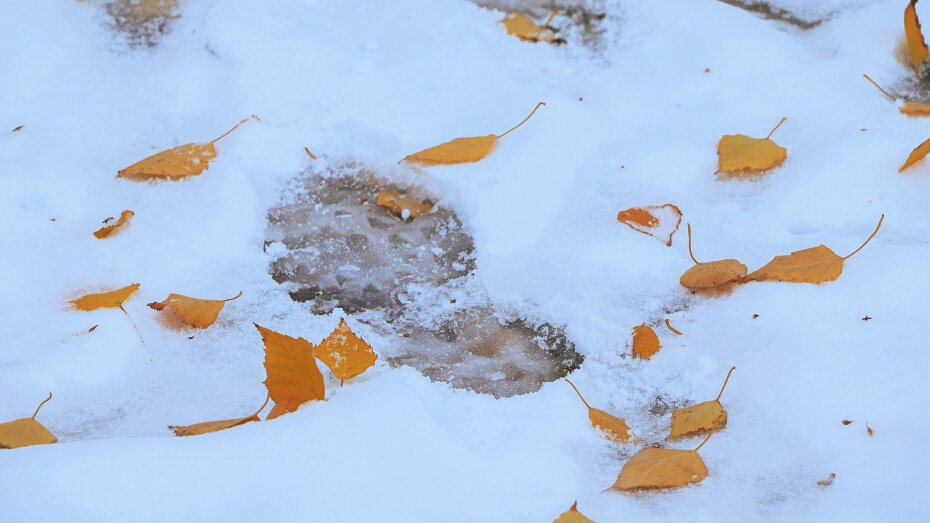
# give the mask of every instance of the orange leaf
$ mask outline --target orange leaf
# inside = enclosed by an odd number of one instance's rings
[[[627,209],[619,212],[616,219],[635,230],[658,238],[668,246],[672,246],[672,237],[679,227],[682,215],[678,207],[672,204]]]
[[[925,42],[917,15],[915,7],[917,0],[911,0],[904,12],[904,28],[909,50],[914,63],[915,75],[918,71],[920,66],[927,57],[930,50]]]
[[[0,423],[0,448],[10,449],[41,444],[49,444],[57,442],[57,438],[40,423],[34,419],[42,406],[52,398],[51,392],[48,398],[41,402],[31,418],[24,418],[4,423]]]
[[[644,324],[633,327],[633,332],[632,351],[634,356],[649,360],[654,354],[660,350],[661,346],[658,337],[652,328]]]
[[[110,308],[122,308],[122,303],[139,288],[140,283],[135,283],[128,286],[112,291],[104,293],[89,294],[71,301],[71,302],[77,310],[89,311],[105,307]]]
[[[250,118],[245,118],[228,131],[219,137],[207,143],[190,143],[169,149],[148,157],[119,171],[116,177],[125,177],[138,181],[149,180],[153,178],[165,178],[172,179],[200,174],[209,167],[209,163],[217,156],[214,144],[232,132]],[[253,114],[252,118],[257,118]]]
[[[168,426],[169,429],[174,431],[176,436],[190,436],[203,434],[223,430],[244,424],[253,421],[260,421],[258,414],[264,409],[270,398],[269,394],[263,404],[253,415],[243,418],[206,422],[185,426]]]
[[[389,190],[381,190],[377,199],[377,204],[388,208],[399,214],[405,219],[408,217],[414,218],[423,213],[429,212],[432,208],[432,205],[423,203],[412,197],[406,194],[402,194]]]
[[[495,145],[497,140],[519,127],[529,119],[544,102],[540,102],[524,120],[509,130],[498,136],[491,134],[486,136],[458,138],[407,156],[402,161],[428,166],[476,162],[486,157],[491,151]]]
[[[557,14],[557,12],[552,13],[546,23],[541,27],[527,17],[518,13],[511,11],[500,23],[504,24],[508,34],[513,35],[524,41],[535,42],[543,41],[552,43],[557,41],[554,31],[547,26]]]
[[[243,295],[241,291],[235,297],[223,300],[198,299],[178,294],[171,294],[161,302],[153,302],[148,304],[149,307],[160,311],[167,307],[174,309],[186,324],[202,328],[207,328],[215,322],[219,313],[223,309],[225,302],[234,300]]]
[[[700,482],[708,473],[706,466],[697,451],[710,437],[711,433],[695,450],[680,450],[661,448],[644,448],[631,457],[622,469],[617,479],[610,489],[615,490],[627,491],[668,488],[683,486],[688,484]]]
[[[736,176],[744,174],[753,174],[762,173],[781,164],[787,158],[786,149],[776,144],[770,137],[775,131],[787,118],[782,118],[779,124],[775,126],[766,138],[754,138],[740,134],[723,136],[718,144],[718,153],[719,165],[717,173],[724,173]]]
[[[378,356],[366,342],[353,333],[343,317],[336,329],[314,349],[315,356],[325,363],[341,381],[357,376],[374,364]]]
[[[106,226],[94,232],[93,235],[100,240],[117,234],[123,230],[128,226],[131,219],[135,213],[130,210],[124,210],[117,221],[112,225]]]
[[[595,523],[594,521],[586,517],[577,510],[577,501],[572,504],[569,510],[561,514],[553,523]]]
[[[713,400],[682,408],[678,408],[673,412],[670,433],[665,439],[672,439],[697,435],[724,427],[727,422],[727,414],[719,400],[725,388],[731,374],[735,367],[731,367],[718,396]]]
[[[308,401],[325,399],[325,388],[323,378],[316,364],[313,352],[313,345],[303,338],[293,338],[255,324],[262,337],[265,347],[265,356],[264,365],[268,376],[264,382],[275,405],[266,418],[271,419],[286,413],[295,411],[302,404]]]
[[[905,101],[899,108],[899,112],[910,117],[925,117],[930,116],[930,104],[917,102]]]
[[[680,278],[680,285],[690,289],[706,289],[738,281],[747,274],[747,267],[736,259],[726,259],[703,263],[697,261],[693,254],[691,247],[691,228],[690,223],[686,225],[688,230],[689,253],[695,265],[688,269]]]
[[[569,383],[589,410],[589,418],[593,426],[601,430],[607,438],[617,443],[627,443],[630,439],[629,428],[625,421],[602,410],[591,407],[583,397],[575,385],[566,378],[562,378]]]
[[[902,172],[906,169],[925,158],[930,152],[930,139],[927,139],[912,151],[903,165],[899,168],[899,172]]]

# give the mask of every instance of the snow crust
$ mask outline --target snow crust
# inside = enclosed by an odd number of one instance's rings
[[[838,14],[807,32],[716,1],[606,2],[601,45],[585,45],[581,36],[557,47],[520,42],[497,25],[504,13],[459,0],[239,2],[182,1],[180,16],[152,47],[131,47],[125,36],[112,30],[102,2],[0,2],[0,196],[0,319],[0,421],[27,417],[50,390],[56,394],[37,418],[61,440],[58,444],[0,451],[0,504],[2,521],[223,521],[550,521],[575,501],[594,521],[910,521],[926,519],[927,350],[926,323],[930,260],[927,165],[897,174],[898,165],[927,135],[927,121],[903,118],[860,74],[891,85],[913,74],[892,55],[902,32],[903,2],[835,2]],[[583,406],[566,382],[555,381],[532,393],[502,399],[457,389],[384,361],[342,387],[329,375],[327,399],[276,419],[199,437],[175,438],[165,426],[249,415],[265,398],[262,342],[252,322],[314,342],[328,335],[343,314],[314,316],[268,274],[275,253],[264,252],[267,213],[310,162],[305,145],[327,162],[354,161],[399,183],[416,184],[454,210],[473,236],[475,271],[491,303],[563,326],[585,361],[571,377],[592,405],[624,417],[638,437],[663,446],[672,408],[713,398],[731,364],[737,367],[723,396],[730,422],[700,450],[710,473],[700,484],[668,492],[627,495],[605,491],[637,445],[615,446],[591,429]],[[682,230],[670,248],[615,221],[619,209],[674,202],[694,228],[695,256],[707,260],[735,257],[755,269],[774,256],[824,243],[843,256],[858,247],[884,212],[886,223],[871,244],[846,262],[842,277],[824,285],[753,283],[715,299],[691,296],[677,282],[691,264]],[[251,113],[261,116],[217,143],[218,157],[204,174],[182,182],[141,184],[114,178],[117,170],[170,146],[212,139]],[[755,183],[717,181],[715,146],[722,134],[765,135],[783,115],[789,118],[772,138],[789,151],[786,164]],[[456,137],[502,133],[540,101],[548,104],[480,163],[418,170],[395,165],[405,155]],[[145,304],[175,293],[207,298],[228,298],[243,289],[208,330],[168,328]],[[125,306],[145,337],[144,345],[120,310],[72,311],[68,299],[136,282],[143,284]],[[664,348],[648,362],[630,359],[630,328],[644,322],[655,325]],[[103,242],[92,237],[101,220],[128,208],[137,213],[125,233]],[[351,327],[377,350],[397,340],[349,317]],[[820,3],[796,1],[789,7],[819,9]],[[665,317],[684,337],[663,329]],[[669,444],[693,449],[697,439]],[[833,486],[816,485],[833,472]]]

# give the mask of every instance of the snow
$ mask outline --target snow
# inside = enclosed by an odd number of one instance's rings
[[[0,421],[27,417],[50,390],[55,395],[36,418],[60,438],[57,444],[0,451],[0,503],[3,521],[207,520],[330,521],[550,521],[573,503],[594,521],[925,520],[923,436],[926,432],[926,295],[930,294],[926,164],[896,172],[911,150],[927,138],[925,120],[907,118],[860,76],[864,72],[888,88],[907,84],[911,70],[894,57],[905,2],[778,1],[775,5],[830,18],[809,32],[720,2],[604,0],[600,39],[587,43],[579,27],[566,27],[567,45],[547,46],[512,39],[497,23],[505,13],[457,0],[242,3],[181,0],[180,15],[151,46],[131,46],[127,35],[112,29],[102,1],[0,2],[0,101],[0,219],[5,226],[0,239]],[[283,202],[308,168],[352,162],[398,185],[417,185],[455,213],[474,240],[475,288],[498,311],[562,327],[585,362],[570,375],[590,404],[619,415],[648,443],[663,444],[672,408],[714,398],[730,365],[737,367],[721,400],[730,420],[700,451],[711,473],[697,485],[660,493],[622,494],[604,491],[639,445],[613,445],[591,428],[582,404],[565,382],[546,383],[536,392],[498,399],[429,380],[412,367],[379,363],[341,388],[329,374],[326,399],[274,420],[195,437],[176,438],[166,426],[247,416],[265,399],[263,347],[252,322],[316,343],[331,332],[343,314],[314,315],[271,278],[268,267],[286,251],[266,244],[268,211]],[[842,277],[828,284],[749,283],[717,299],[689,295],[677,282],[691,263],[682,229],[671,247],[615,221],[622,208],[675,203],[694,228],[694,255],[703,261],[735,257],[754,270],[774,256],[824,243],[842,256],[857,248],[885,213],[883,229],[867,247],[846,262]],[[218,157],[204,174],[181,182],[139,183],[115,178],[116,171],[171,145],[211,140],[251,113],[260,116],[217,143]],[[722,134],[764,135],[785,115],[788,119],[772,137],[789,151],[786,163],[755,182],[717,181],[715,147]],[[541,101],[548,103],[480,163],[420,169],[396,163],[406,155],[453,138],[504,132]],[[208,299],[232,297],[210,329],[174,328],[144,305],[174,292]],[[68,299],[137,282],[142,286],[124,305],[146,341],[119,310],[73,311]],[[649,361],[630,359],[630,328],[644,322],[655,325],[664,348]],[[395,334],[347,315],[351,328],[384,355],[404,343]],[[125,232],[101,242],[90,234],[125,208],[137,213]],[[695,448],[699,439],[670,443],[672,448]],[[677,337],[663,327],[665,317],[685,336]],[[817,486],[833,472],[833,486]]]

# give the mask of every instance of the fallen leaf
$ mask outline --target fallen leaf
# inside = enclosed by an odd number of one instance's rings
[[[268,403],[270,398],[270,393],[266,398],[262,406],[252,415],[247,417],[227,420],[204,422],[186,426],[168,426],[169,429],[174,431],[176,436],[190,436],[203,434],[223,430],[244,424],[253,421],[260,421],[258,415],[265,407]]]
[[[131,16],[142,18],[153,18],[170,16],[172,11],[177,8],[179,4],[179,0],[137,0],[132,4],[130,12]]]
[[[325,363],[342,382],[360,374],[375,363],[378,356],[367,343],[352,332],[343,317],[336,329],[314,349],[315,356]]]
[[[707,441],[713,433],[712,431],[699,446],[693,450],[680,450],[660,448],[645,448],[633,455],[621,470],[616,481],[610,488],[611,490],[632,491],[636,490],[670,488],[700,482],[708,473],[706,466],[697,452]]]
[[[652,328],[644,324],[633,327],[632,352],[634,356],[649,360],[654,354],[660,350],[661,346],[658,337]]]
[[[683,335],[683,333],[672,327],[670,323],[668,317],[667,319],[666,317],[665,322],[666,325],[669,330],[677,335]]]
[[[589,410],[589,418],[593,426],[601,430],[609,440],[619,443],[624,443],[630,440],[629,428],[625,421],[602,410],[591,407],[583,397],[575,385],[567,378],[563,378],[571,385],[582,401]]]
[[[819,283],[835,280],[841,274],[844,261],[858,252],[876,235],[884,219],[882,215],[874,231],[860,247],[845,257],[838,256],[834,251],[823,245],[794,252],[789,255],[777,256],[763,267],[744,277],[741,281],[764,281],[769,280],[790,282]]]
[[[557,14],[557,12],[553,12],[541,28],[531,19],[518,13],[511,11],[501,22],[505,27],[508,34],[513,35],[522,40],[532,42],[536,42],[543,41],[553,43],[557,41],[554,31],[547,26]]]
[[[910,101],[904,101],[899,107],[899,112],[909,117],[923,117],[930,116],[930,104]],[[897,98],[888,92],[870,77],[866,74],[862,75],[879,90],[894,102],[896,102]]]
[[[766,138],[754,138],[740,134],[723,136],[718,144],[718,154],[719,164],[717,173],[724,173],[736,176],[747,174],[753,174],[762,173],[779,165],[787,158],[786,149],[776,144],[770,137],[775,131],[787,118],[784,118],[775,126]]]
[[[20,131],[23,127],[23,125],[20,125],[16,127],[10,132],[16,132]]]
[[[636,231],[656,237],[662,241],[668,246],[672,246],[672,237],[680,225],[682,214],[678,207],[672,204],[625,209],[617,214],[617,220],[627,225]]]
[[[128,286],[110,292],[90,294],[81,297],[70,302],[76,309],[84,311],[91,311],[100,308],[119,308],[131,322],[144,345],[144,340],[140,330],[126,310],[123,308],[122,303],[139,288],[140,283],[135,283]]]
[[[836,474],[835,473],[831,473],[829,477],[827,479],[818,481],[817,484],[821,486],[828,486],[832,484],[836,476]]]
[[[925,42],[917,15],[915,7],[917,0],[911,0],[904,12],[904,26],[905,34],[909,50],[914,63],[915,74],[919,71],[919,67],[927,57],[930,50]]]
[[[519,127],[529,120],[539,107],[546,104],[541,101],[524,120],[509,130],[498,136],[493,134],[477,137],[458,138],[407,156],[402,161],[419,164],[424,166],[443,165],[476,162],[486,157],[491,151],[495,145],[496,141]]]
[[[724,390],[732,372],[735,366],[730,369],[717,397],[713,400],[686,407],[676,409],[672,415],[670,435],[666,436],[666,440],[697,435],[725,427],[727,423],[727,414],[719,400]]]
[[[262,337],[265,347],[265,356],[264,365],[268,376],[264,382],[275,405],[265,419],[271,419],[286,413],[295,411],[302,404],[311,400],[325,400],[325,387],[322,375],[316,365],[313,345],[303,338],[293,338],[255,324]]]
[[[844,425],[848,425],[854,422],[853,421],[853,420],[844,419],[840,422]]]
[[[116,177],[125,177],[138,181],[149,180],[153,178],[164,178],[173,179],[200,174],[209,167],[209,163],[218,155],[213,144],[228,135],[249,119],[245,118],[228,131],[212,141],[204,143],[190,143],[169,149],[148,157],[119,171]],[[253,115],[251,118],[258,118]]]
[[[874,435],[874,430],[870,427],[869,427],[868,423],[866,423],[866,427],[868,435],[871,437],[875,436]]]
[[[691,225],[687,223],[689,253],[695,265],[688,269],[680,278],[680,285],[690,289],[705,289],[719,286],[738,281],[747,274],[747,266],[734,259],[726,259],[702,263],[697,261],[693,254],[691,247]]]
[[[860,319],[863,321],[868,321],[873,319],[873,318],[867,315]]]
[[[903,165],[899,168],[899,172],[901,172],[924,159],[930,151],[930,139],[927,139],[912,151]]]
[[[121,232],[128,226],[130,221],[135,213],[130,210],[123,210],[118,220],[114,224],[101,228],[93,233],[96,238],[101,239],[108,238]]]
[[[411,218],[415,218],[421,214],[428,212],[432,209],[432,205],[423,203],[408,195],[389,190],[381,190],[377,199],[377,204],[388,208],[401,215],[404,219]]]
[[[577,510],[577,501],[575,501],[569,509],[569,510],[561,514],[558,518],[553,521],[553,523],[595,523],[594,521],[586,517]]]
[[[0,448],[10,449],[34,445],[56,443],[57,439],[50,431],[35,419],[41,407],[53,397],[51,392],[48,398],[41,402],[31,418],[24,418],[4,423],[0,423]]]
[[[223,308],[226,302],[239,298],[243,294],[241,290],[236,296],[223,300],[216,300],[200,299],[172,293],[163,302],[154,302],[147,304],[151,308],[160,311],[167,307],[174,309],[186,324],[202,328],[207,328],[215,322],[219,313]]]

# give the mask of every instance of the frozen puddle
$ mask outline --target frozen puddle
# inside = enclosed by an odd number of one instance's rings
[[[516,311],[501,311],[491,303],[475,274],[474,243],[454,212],[439,205],[430,212],[408,220],[375,202],[381,189],[400,190],[432,204],[436,200],[418,188],[400,188],[377,178],[372,172],[348,164],[334,169],[307,170],[289,188],[284,201],[269,211],[266,250],[275,257],[270,269],[272,277],[287,288],[293,300],[306,303],[314,314],[330,314],[336,307],[368,324],[395,342],[378,349],[391,364],[411,365],[431,379],[447,382],[454,386],[500,397],[532,392],[577,368],[583,359],[561,329],[547,323],[530,321]]]

